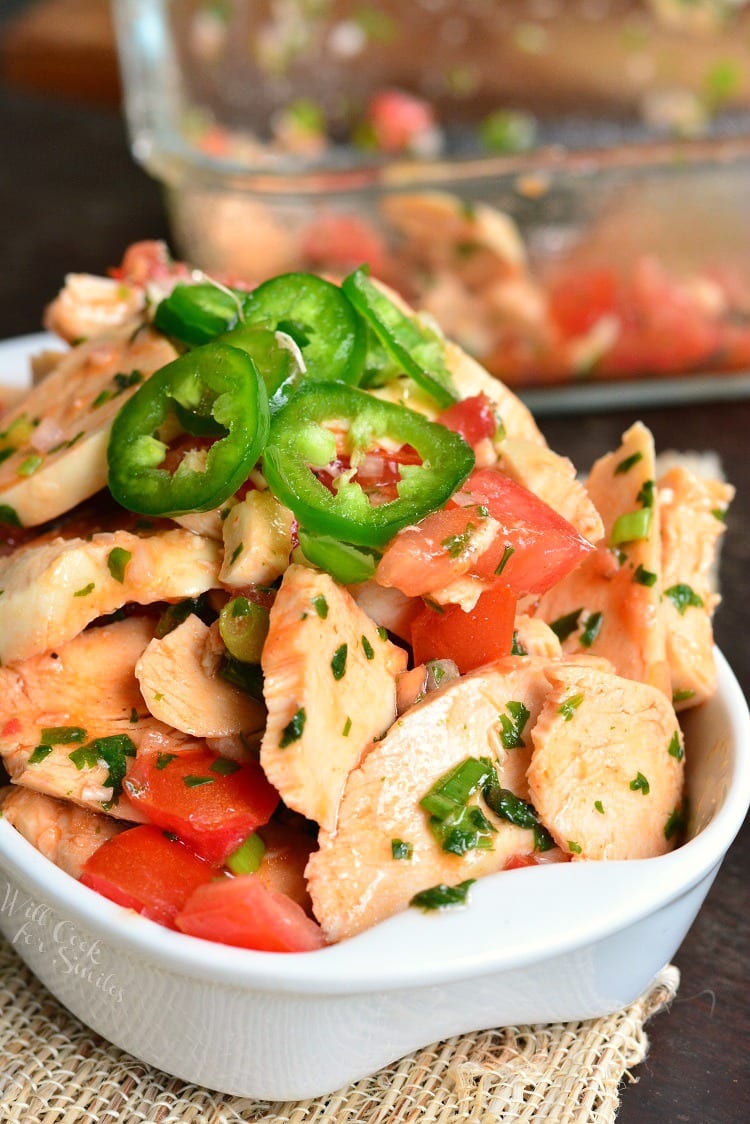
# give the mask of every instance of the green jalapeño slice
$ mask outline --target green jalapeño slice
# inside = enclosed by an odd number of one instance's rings
[[[382,547],[400,529],[417,521],[444,504],[463,483],[474,466],[474,453],[461,436],[405,407],[371,397],[363,391],[338,383],[315,383],[304,386],[274,418],[263,461],[263,473],[277,497],[292,510],[304,530],[361,546]],[[356,466],[369,453],[405,447],[413,450],[419,463],[403,464],[394,497],[374,504],[356,478]],[[342,460],[351,466],[350,471],[335,474]],[[326,472],[332,486],[325,483]]]

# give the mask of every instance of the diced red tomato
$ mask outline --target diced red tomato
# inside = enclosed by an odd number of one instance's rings
[[[503,868],[505,870],[519,869],[532,866],[539,865],[538,857],[534,854],[517,854],[510,857],[506,862]]]
[[[168,927],[174,927],[174,918],[198,887],[209,882],[217,876],[217,869],[195,854],[181,842],[169,839],[160,828],[150,825],[142,825],[127,830],[107,840],[86,862],[80,881],[109,899]]]
[[[506,585],[496,585],[481,594],[473,610],[466,612],[458,605],[446,605],[441,612],[427,605],[412,622],[411,638],[415,664],[442,658],[453,659],[462,674],[510,654],[512,642],[516,602],[516,597]]]
[[[510,586],[519,595],[527,593],[540,594],[549,589],[580,563],[593,547],[573,526],[542,499],[495,468],[481,468],[473,472],[463,489],[489,509],[490,515],[499,522],[501,528],[492,547],[482,555],[472,570],[485,579],[494,576],[502,563],[502,582]],[[503,565],[502,561],[508,547],[513,548]]]
[[[579,564],[592,547],[573,526],[540,498],[495,468],[474,470],[458,497],[467,504],[459,507],[455,502],[427,517],[415,526],[400,531],[387,547],[377,569],[376,580],[384,586],[394,586],[410,597],[428,594],[469,573],[490,581],[496,578],[519,595],[527,593],[543,593]],[[482,505],[499,524],[499,529],[490,547],[477,557],[470,549],[472,530],[479,526]],[[463,539],[466,549],[458,549]]]
[[[497,429],[498,423],[494,405],[487,395],[480,393],[457,402],[442,413],[437,419],[439,423],[458,433],[473,447],[481,440],[493,436]]]
[[[203,749],[181,753],[165,761],[168,755],[146,754],[137,758],[124,782],[124,787],[131,802],[156,825],[175,834],[208,861],[218,865],[257,828],[267,823],[278,804],[278,794],[265,776],[259,764],[253,762],[239,766]]]
[[[357,216],[344,214],[324,214],[315,219],[302,235],[302,256],[311,268],[320,268],[336,271],[346,271],[363,264],[368,264],[372,272],[377,275],[382,274],[386,258],[386,248],[382,237],[371,224]]]
[[[572,338],[586,334],[603,316],[615,313],[619,304],[618,279],[610,268],[591,268],[561,277],[551,285],[549,292],[549,315],[564,337]]]
[[[310,951],[323,947],[325,942],[321,929],[298,904],[285,895],[272,890],[255,873],[200,886],[176,918],[176,926],[186,933],[208,940],[250,949],[279,952],[297,952]]]
[[[433,111],[429,103],[406,92],[394,89],[381,90],[373,95],[368,104],[366,116],[367,123],[372,131],[374,142],[382,152],[396,153],[413,150],[420,137],[434,130],[436,123]]]

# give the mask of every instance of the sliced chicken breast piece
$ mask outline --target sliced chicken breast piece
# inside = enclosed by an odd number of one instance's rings
[[[219,585],[220,544],[179,528],[142,536],[123,531],[96,534],[90,539],[58,539],[37,545],[33,543],[0,560],[0,659],[4,663],[25,659],[50,650],[73,638],[95,619],[111,613],[130,602],[141,604],[195,597]]]
[[[390,642],[359,607],[349,593],[326,574],[294,563],[285,573],[271,612],[269,631],[262,654],[265,699],[269,714],[261,746],[261,765],[287,805],[330,831],[335,827],[339,803],[348,775],[358,762],[364,748],[387,729],[396,716],[396,677],[406,668],[406,652]]]
[[[575,859],[639,859],[664,854],[674,845],[676,820],[682,800],[684,748],[678,722],[671,703],[659,689],[601,671],[591,666],[550,665],[547,674],[552,687],[531,734],[533,750],[528,773],[529,796],[541,819],[560,847]]]
[[[173,728],[198,737],[224,738],[234,734],[253,733],[263,729],[265,722],[265,707],[259,702],[221,678],[213,661],[206,658],[210,629],[193,613],[164,637],[152,639],[135,665],[135,672],[145,704],[152,715]]]
[[[734,488],[720,480],[701,478],[682,466],[674,466],[659,479],[658,489],[662,542],[662,612],[666,628],[668,657],[674,704],[678,710],[699,704],[711,696],[716,688],[716,671],[713,650],[712,615],[720,599],[714,584],[714,571],[718,542],[725,528],[724,515],[734,495]]]
[[[124,826],[108,816],[96,813],[62,800],[23,788],[8,787],[0,796],[0,807],[4,819],[8,822],[43,855],[77,880],[86,862],[103,843],[123,830]]]
[[[607,658],[619,675],[656,686],[671,696],[670,677],[666,649],[666,631],[661,610],[661,552],[659,510],[656,494],[653,438],[645,426],[638,422],[625,433],[620,448],[595,462],[587,482],[587,491],[604,521],[605,537],[583,562],[541,598],[536,614],[551,625],[560,636],[565,654],[584,651]]]
[[[318,851],[312,855],[306,871],[314,913],[329,940],[339,940],[355,934],[406,908],[415,894],[440,883],[455,884],[503,869],[509,858],[534,852],[534,832],[498,818],[482,803],[482,810],[496,829],[491,850],[474,849],[461,856],[444,852],[430,830],[428,814],[420,807],[420,801],[441,777],[470,757],[486,757],[495,763],[500,785],[527,800],[526,772],[531,756],[530,732],[550,686],[544,672],[548,660],[512,657],[453,681],[430,695],[400,717],[382,740],[373,744],[348,779],[341,804],[336,832],[320,830]],[[411,858],[394,859],[392,845],[395,840],[411,846]]]
[[[0,510],[4,510],[4,522],[15,519],[25,526],[35,526],[54,518],[101,490],[107,482],[107,447],[112,421],[122,405],[146,378],[176,357],[176,351],[167,339],[147,327],[133,334],[133,323],[110,334],[73,347],[51,372],[9,411],[2,421],[9,445],[16,450],[0,464]],[[14,425],[23,438],[16,444],[8,430]]]
[[[110,749],[126,768],[135,751],[178,752],[194,742],[149,715],[135,677],[135,664],[153,636],[154,620],[134,617],[86,631],[58,649],[0,668],[0,688],[9,717],[0,728],[0,753],[13,782],[44,793],[73,800],[97,811],[112,799],[110,768],[94,751],[85,751],[96,739],[127,738]],[[123,796],[111,811],[120,818],[140,820],[140,816]]]

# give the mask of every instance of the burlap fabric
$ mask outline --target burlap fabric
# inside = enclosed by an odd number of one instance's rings
[[[648,1051],[644,1022],[673,998],[680,980],[676,967],[666,967],[643,997],[626,1010],[605,1018],[575,1023],[513,1028],[462,1036],[425,1048],[330,1096],[313,1101],[276,1104],[218,1094],[167,1076],[134,1060],[83,1026],[47,993],[0,937],[0,1124],[262,1124],[446,1124],[450,1122],[576,1124],[609,1124],[616,1119],[621,1083]]]

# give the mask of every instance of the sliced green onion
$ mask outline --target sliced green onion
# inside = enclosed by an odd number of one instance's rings
[[[628,542],[647,539],[650,533],[652,521],[652,507],[644,507],[637,510],[620,515],[614,523],[610,537],[610,545],[614,546]]]
[[[265,853],[265,844],[259,835],[254,832],[246,838],[240,846],[226,858],[225,865],[234,875],[245,875],[255,873],[259,868]]]

